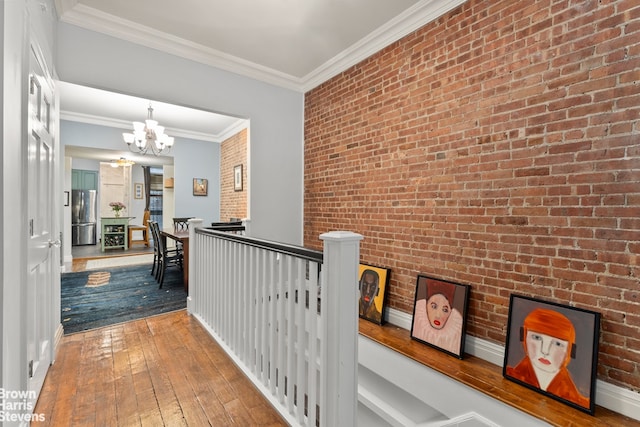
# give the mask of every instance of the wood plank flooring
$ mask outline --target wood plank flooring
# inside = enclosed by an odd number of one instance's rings
[[[144,319],[64,336],[55,363],[50,369],[34,413],[45,415],[45,422],[31,424],[35,426],[243,426],[283,426],[288,425],[210,336],[195,318],[183,310]]]

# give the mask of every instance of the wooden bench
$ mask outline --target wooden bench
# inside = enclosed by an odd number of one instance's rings
[[[506,379],[502,375],[502,368],[479,358],[469,355],[461,360],[411,339],[409,331],[389,324],[382,326],[360,319],[359,324],[359,331],[361,335],[406,357],[494,399],[555,426],[623,426],[627,427],[640,426],[640,422],[597,405],[594,417],[592,416]]]

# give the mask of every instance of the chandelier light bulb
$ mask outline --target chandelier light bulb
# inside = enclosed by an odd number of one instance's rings
[[[149,130],[154,131],[158,125],[158,123],[157,121],[148,119],[145,122],[147,130]]]
[[[145,154],[150,150],[154,155],[158,156],[159,154],[168,152],[174,144],[174,138],[169,136],[164,133],[165,127],[159,125],[157,121],[153,119],[153,109],[150,103],[148,110],[148,118],[143,122],[137,121],[133,122],[133,133],[123,133],[123,139],[128,146],[130,151]]]

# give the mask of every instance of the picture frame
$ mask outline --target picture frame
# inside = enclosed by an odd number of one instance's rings
[[[234,184],[234,191],[242,191],[243,189],[243,165],[242,164],[234,166],[233,170]]]
[[[462,359],[464,354],[466,323],[470,286],[427,276],[422,274],[418,274],[416,284],[413,316],[411,330],[411,338],[456,357]]]
[[[135,183],[134,186],[134,199],[142,199],[144,191],[143,192],[144,184],[140,183]]]
[[[207,196],[208,194],[208,179],[200,178],[193,178],[193,195],[196,196]]]
[[[505,378],[582,411],[593,415],[595,410],[595,391],[600,321],[600,314],[596,312],[535,298],[515,294],[511,294],[510,299],[508,323],[503,372]]]
[[[386,292],[390,278],[391,269],[365,264],[360,264],[358,277],[359,303],[359,317],[380,325],[384,324],[384,316]]]

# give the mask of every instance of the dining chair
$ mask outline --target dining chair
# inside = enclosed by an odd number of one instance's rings
[[[175,217],[174,219],[173,217],[174,230],[178,231],[181,230],[188,230],[188,223],[189,219],[191,219],[194,217]]]
[[[154,251],[154,255],[153,264],[151,272],[151,276],[152,274],[157,281],[158,278],[159,265],[160,255],[160,251],[159,242],[160,240],[158,224],[156,221],[149,221],[148,223],[150,231],[152,236]]]
[[[166,238],[163,238],[160,231],[159,224],[155,221],[151,221],[149,222],[154,242],[154,264],[152,269],[152,273],[159,284],[159,288],[161,289],[163,285],[165,272],[167,268],[175,266],[183,270],[183,252],[181,247],[171,248],[167,248],[166,243]]]
[[[143,244],[147,247],[149,247],[149,228],[148,224],[150,217],[150,210],[144,210],[142,225],[128,225],[128,246],[130,247],[134,244]],[[133,233],[136,231],[142,231],[142,239],[133,240]]]
[[[158,240],[159,252],[159,270],[157,280],[159,283],[159,289],[161,289],[163,285],[166,269],[170,267],[176,267],[183,271],[184,266],[183,264],[184,256],[182,247],[171,248],[167,248],[165,239],[160,236]],[[158,228],[158,236],[160,234]]]

